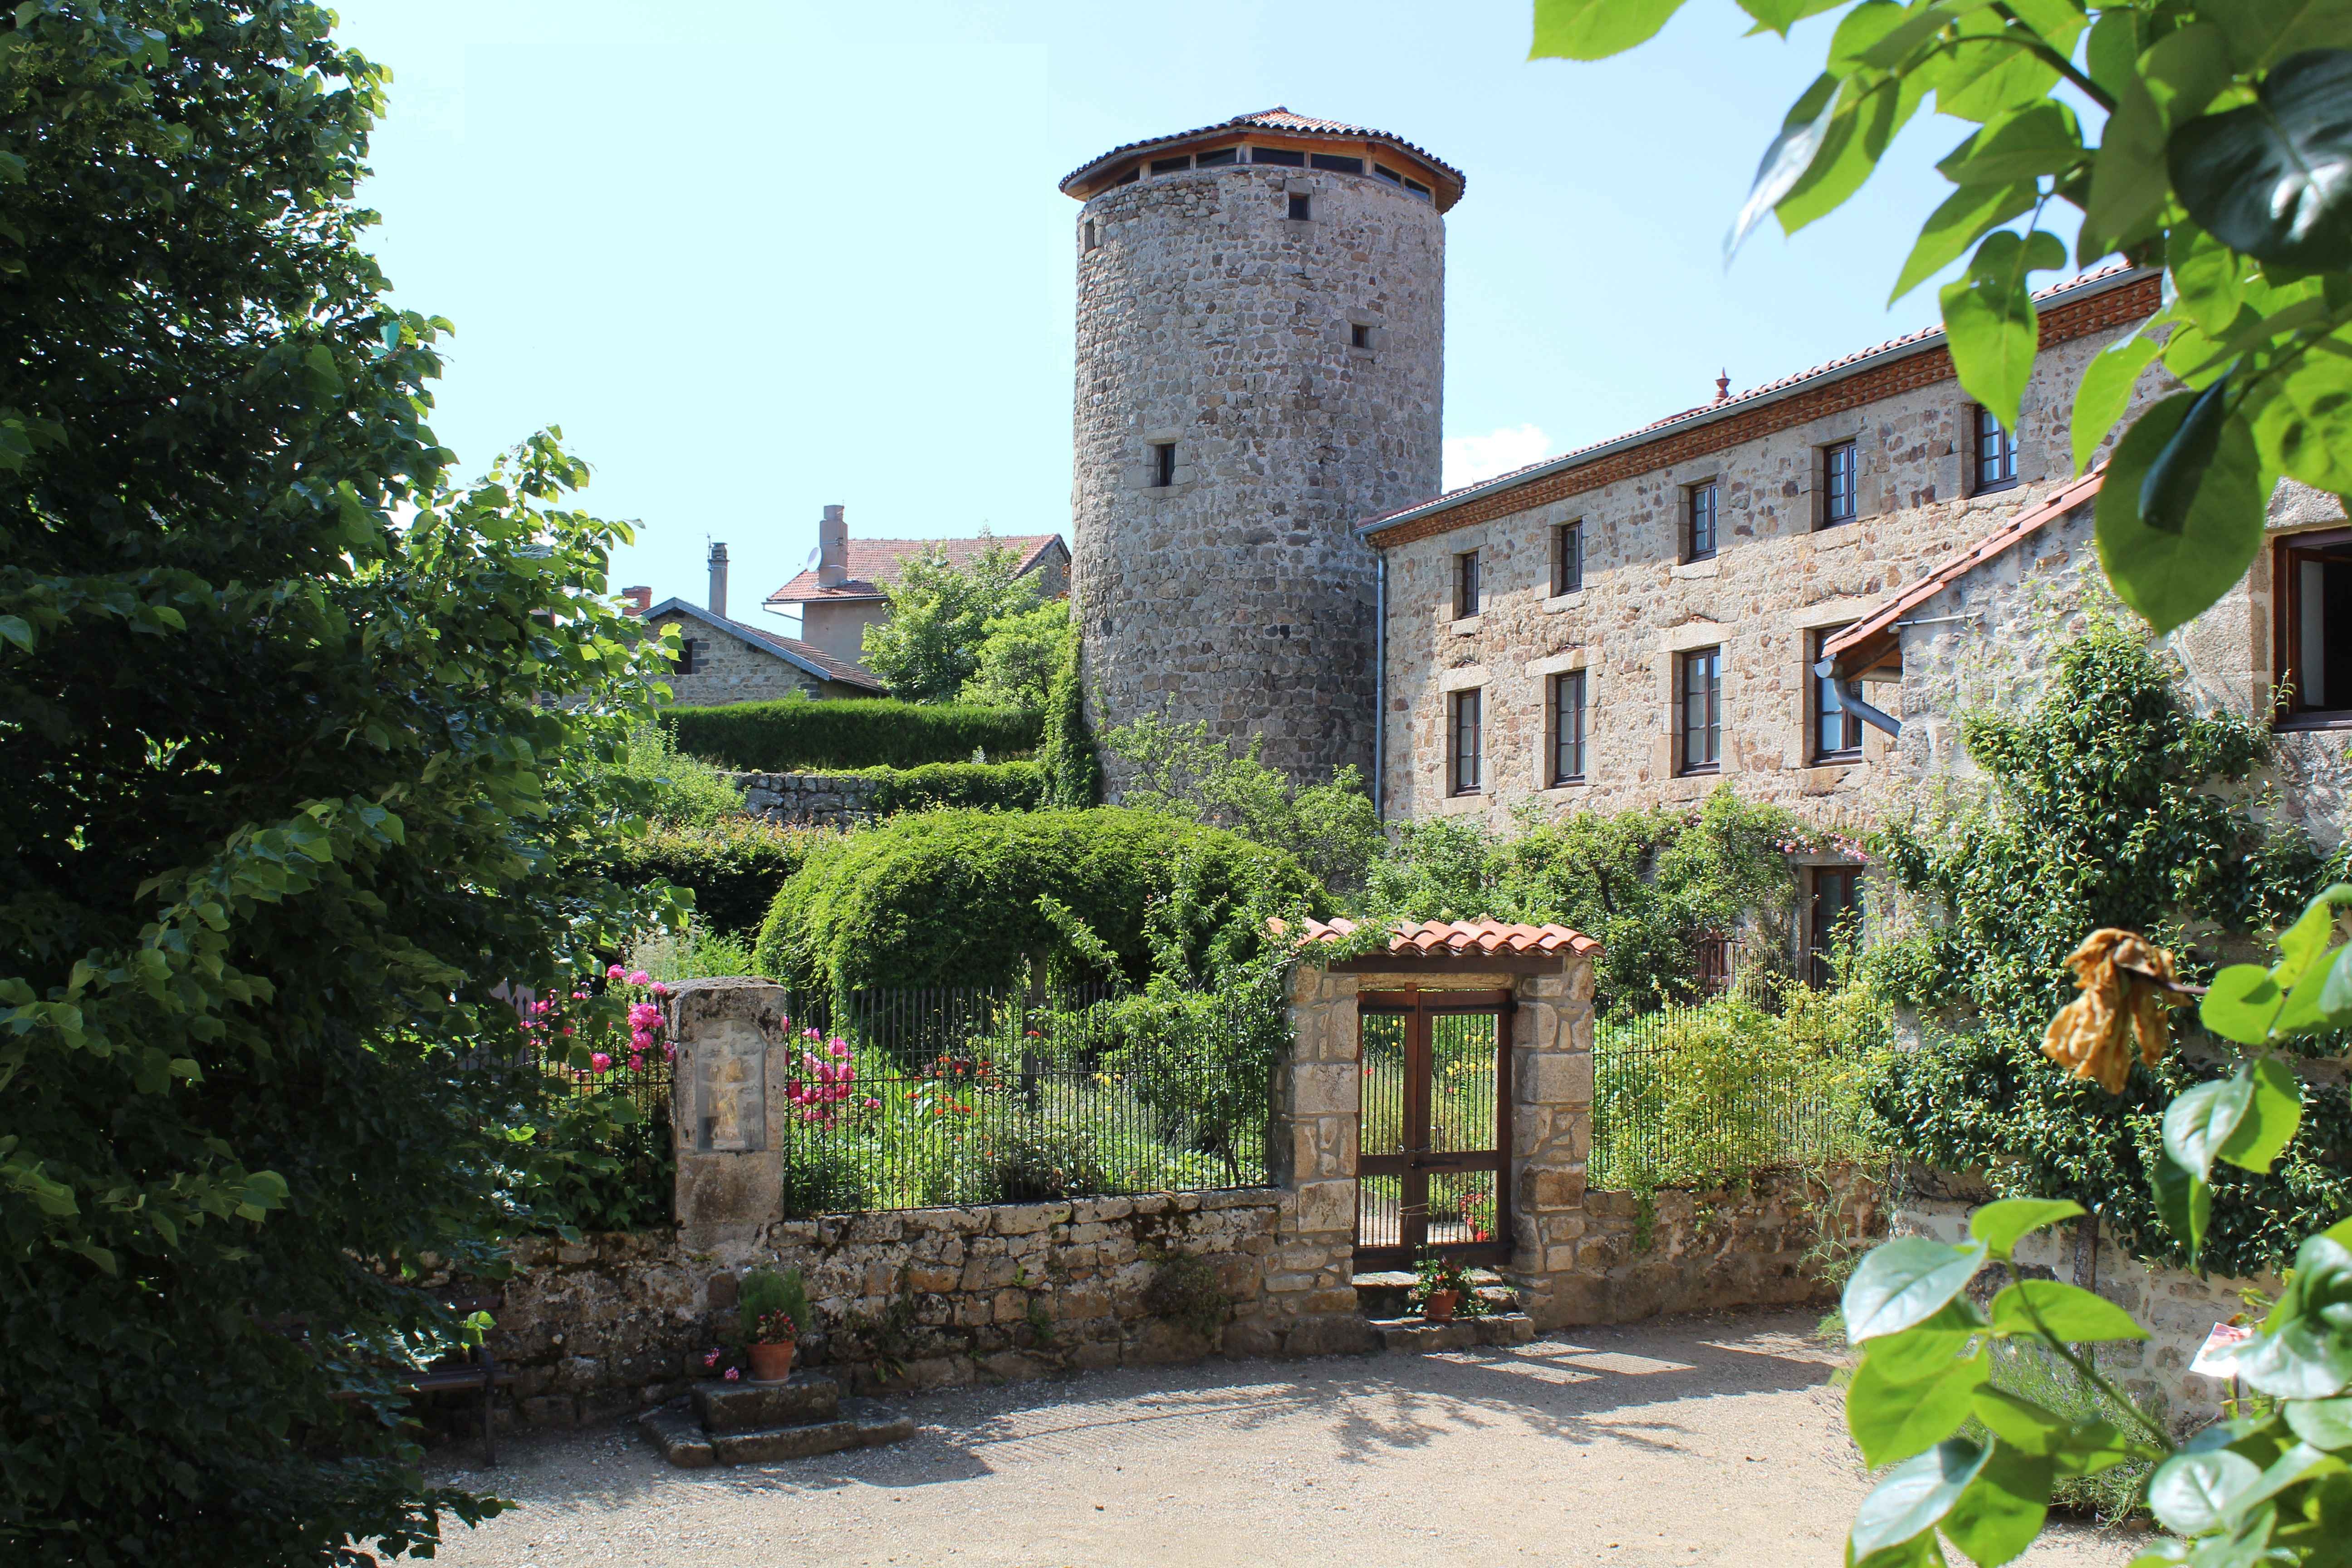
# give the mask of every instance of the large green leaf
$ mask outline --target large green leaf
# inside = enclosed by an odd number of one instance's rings
[[[2260,384],[2247,410],[2263,462],[2316,488],[2338,493],[2352,489],[2352,328],[2341,329],[2304,348],[2298,357]]]
[[[2339,1026],[2326,998],[2329,992],[2347,978],[2338,973],[2343,954],[2352,950],[2341,947],[2327,951],[2296,982],[2273,1025],[2273,1035],[2283,1037]]]
[[[2254,1173],[2265,1174],[2294,1139],[2301,1120],[2300,1081],[2289,1067],[2277,1057],[2265,1057],[2251,1064],[2246,1071],[2253,1089],[2246,1110],[2217,1151],[2218,1157]]]
[[[2242,1066],[2228,1079],[2198,1085],[2176,1097],[2163,1117],[2163,1145],[2172,1163],[2203,1179],[2210,1177],[2211,1163],[2252,1107],[2256,1087],[2252,1074]]]
[[[1926,89],[1916,81],[1883,79],[1860,87],[1856,78],[1844,81],[1822,144],[1801,177],[1774,210],[1785,232],[1792,234],[1836,208],[1863,185],[1898,132],[1916,111]]]
[[[2268,1043],[2273,1021],[2278,1015],[2283,999],[2271,971],[2254,963],[2226,966],[2215,975],[2199,1006],[2199,1021],[2207,1031],[2242,1045],[2261,1046]]]
[[[2050,1500],[2054,1468],[2050,1459],[1996,1443],[1975,1479],[1965,1489],[1940,1523],[1944,1533],[1982,1568],[1997,1568],[2023,1553],[2042,1530]]]
[[[2181,1241],[2192,1263],[2198,1255],[2210,1226],[2213,1193],[2209,1183],[2193,1173],[2183,1169],[2168,1157],[2148,1163],[2152,1194],[2160,1218],[2168,1229]]]
[[[2161,1464],[2151,1478],[2148,1489],[2149,1507],[2162,1524],[2184,1535],[2195,1535],[2215,1527],[2229,1516],[2236,1500],[2251,1493],[2260,1481],[2263,1470],[2252,1460],[2225,1449],[2177,1454]]]
[[[2252,1388],[2284,1400],[2332,1399],[2352,1384],[2352,1250],[2330,1233],[2306,1237],[2298,1249],[2291,1282],[2265,1321],[2263,1333],[2233,1357],[2233,1370]]]
[[[2305,1442],[2321,1450],[2338,1451],[2352,1449],[2352,1398],[2340,1398],[2291,1402],[2284,1406],[2284,1414],[2287,1426]]]
[[[2260,85],[2258,103],[2182,123],[2169,137],[2168,163],[2174,188],[2193,218],[2214,236],[2242,253],[2309,270],[2340,270],[2352,266],[2352,51],[2323,48],[2296,55],[2276,65]]]
[[[2179,310],[2195,322],[2200,331],[2217,337],[2228,332],[2242,312],[2245,292],[2244,264],[2237,255],[2192,223],[2183,220],[2173,225],[2166,240],[2165,265],[2175,291]]]
[[[2181,391],[2161,401],[2143,414],[2115,448],[2097,500],[2096,537],[2102,568],[2120,596],[2147,619],[2159,636],[2195,617],[2231,591],[2261,549],[2269,486],[2260,465],[2251,430],[2241,418],[2227,419],[2179,533],[2149,528],[2138,513],[2141,484],[2198,395]]]
[[[2220,36],[2210,26],[2196,24],[2168,35],[2148,49],[2134,69],[2123,73],[2116,91],[2116,107],[2103,129],[2078,256],[2085,265],[2118,246],[2138,238],[2162,212],[2169,194],[2168,138],[2173,127],[2200,111],[2229,81],[2229,66]]]
[[[2338,907],[2352,905],[2352,883],[2338,882],[2328,885],[2308,901],[2303,913],[2276,938],[2281,958],[2276,969],[2276,982],[2281,988],[2292,988],[2330,947]]]
[[[1856,1344],[1905,1330],[1931,1318],[1963,1289],[1987,1256],[1982,1244],[1952,1247],[1924,1237],[1909,1237],[1885,1243],[1866,1255],[1845,1287],[1841,1302],[1849,1339]]]
[[[2064,172],[2080,160],[2084,153],[2079,126],[2071,109],[2060,100],[2047,99],[1986,124],[1936,166],[1957,185],[1999,185]]]
[[[1826,73],[1820,76],[1785,116],[1783,126],[1763,155],[1749,193],[1725,239],[1724,251],[1727,263],[1753,229],[1801,179],[1822,144],[1839,89],[1838,79]]]
[[[2326,47],[2352,47],[2352,5],[2344,0],[2228,0],[2227,4],[2203,7],[2226,36],[2229,52],[2240,68],[2250,72],[2263,69],[2302,50]]]
[[[2086,365],[2075,398],[2071,422],[2076,472],[2086,471],[2100,445],[2127,410],[2134,387],[2144,372],[2161,352],[2160,342],[2137,331],[2102,349]]]
[[[1865,1352],[1882,1379],[1892,1384],[1919,1383],[1942,1376],[1986,1333],[1988,1326],[1981,1314],[1965,1300],[1955,1300],[1909,1329],[1870,1340]]]
[[[2116,1426],[2101,1419],[2073,1421],[2020,1396],[1990,1387],[1979,1389],[1973,1403],[1974,1415],[2007,1447],[2027,1454],[2049,1458],[2058,1474],[2087,1475],[2108,1468],[2130,1457],[2131,1447]]]
[[[2040,194],[2032,182],[2022,182],[2006,186],[1964,188],[1954,193],[1930,216],[1903,268],[1889,300],[1890,304],[1963,255],[1990,231],[2033,208]]]
[[[1625,51],[1653,37],[1682,5],[1684,0],[1534,0],[1534,32],[1528,58],[1562,58],[1594,61]]]
[[[1867,1466],[1874,1469],[1917,1455],[1954,1434],[1970,1415],[1974,1394],[1990,1379],[1990,1355],[1982,1352],[1968,1360],[1952,1362],[1946,1373],[1927,1382],[1888,1382],[1866,1352],[1845,1394],[1848,1428]]]
[[[1958,19],[1992,5],[1996,0],[1940,0],[1937,4],[1909,8],[1902,24],[1886,31],[1863,57],[1864,62],[1875,69],[1885,70],[1895,68],[1915,49]]]
[[[2084,1289],[2055,1279],[2024,1279],[2009,1285],[1996,1297],[1990,1312],[1995,1331],[2007,1335],[2032,1335],[2045,1331],[2064,1342],[2084,1342],[2147,1339],[2148,1334],[2123,1309]]]
[[[1952,1438],[1888,1472],[1864,1501],[1850,1532],[1850,1545],[1855,1559],[1867,1559],[1872,1553],[1907,1542],[1936,1527],[1986,1466],[1990,1448]]]
[[[1957,39],[1934,65],[1937,112],[1982,123],[1993,121],[2042,98],[2061,79],[2056,68],[2016,41],[2022,34],[2000,15],[1987,10],[1962,18],[1957,23]],[[2084,19],[2081,13],[2063,4],[2057,8],[2079,30]],[[2047,38],[2061,54],[2069,47]]]
[[[2138,500],[2139,519],[2147,528],[2168,536],[2179,537],[2214,460],[2230,412],[2231,373],[2225,370],[2220,378],[2200,391],[2175,430],[2142,478]]]
[[[2030,272],[2064,265],[2064,247],[2055,237],[2038,230],[2024,238],[2004,229],[1987,236],[1971,260],[1969,276],[1939,291],[1943,320],[1957,375],[1965,389],[2011,430],[2017,429],[2023,392],[2030,378],[2038,345],[2038,321],[2030,289]]]
[[[1847,0],[1738,0],[1741,8],[1756,20],[1759,30],[1769,30],[1785,37],[1792,26],[1799,21],[1845,4]]]
[[[2009,1259],[2016,1242],[2025,1236],[2085,1212],[2080,1205],[2073,1201],[2021,1197],[1998,1200],[1980,1206],[1970,1215],[1969,1231],[1972,1238],[1985,1246],[1990,1258]]]

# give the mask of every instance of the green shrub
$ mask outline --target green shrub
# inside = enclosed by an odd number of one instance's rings
[[[777,895],[754,952],[758,971],[805,990],[1009,984],[1035,952],[1075,978],[1105,978],[1100,970],[1088,971],[1039,901],[1045,897],[1087,923],[1129,979],[1141,979],[1151,956],[1144,919],[1147,901],[1169,895],[1181,868],[1188,868],[1198,912],[1190,940],[1202,945],[1222,934],[1250,894],[1318,900],[1322,889],[1293,858],[1218,830],[1153,814],[1106,807],[1038,813],[930,812],[906,816],[818,847]]]
[[[760,1318],[779,1310],[788,1314],[798,1330],[804,1332],[810,1328],[810,1310],[803,1279],[798,1268],[780,1272],[761,1268],[747,1274],[741,1281],[739,1295],[739,1331],[747,1344],[753,1339]]]
[[[875,1202],[874,1187],[866,1167],[868,1151],[830,1131],[799,1138],[787,1146],[783,1159],[781,1213],[791,1219],[864,1210]]]
[[[846,770],[878,766],[911,768],[937,763],[969,761],[976,751],[1003,760],[1028,754],[1038,745],[1045,718],[1039,712],[864,699],[859,700],[792,700],[669,709],[663,715],[679,751],[739,770],[760,772]]]
[[[1047,773],[1047,805],[1059,809],[1084,809],[1098,805],[1101,794],[1100,763],[1086,717],[1082,658],[1082,639],[1073,634],[1066,641],[1061,661],[1049,686],[1039,758]]]
[[[1105,1192],[1110,1184],[1097,1142],[1090,1131],[1058,1120],[1034,1119],[1010,1127],[994,1137],[986,1160],[991,1201],[1001,1203],[1046,1202]]]
[[[882,785],[872,797],[875,810],[880,815],[943,807],[1018,811],[1034,811],[1044,807],[1047,779],[1043,765],[1034,762],[979,763],[937,763],[912,768],[877,768],[859,770],[857,776],[877,778]]]
[[[637,782],[646,793],[647,819],[663,826],[709,826],[743,810],[742,792],[720,769],[701,758],[680,752],[669,729],[650,721],[632,730],[628,742],[593,770]]]
[[[614,847],[607,872],[614,882],[635,889],[661,882],[693,890],[697,924],[716,933],[750,932],[759,926],[778,889],[802,867],[814,847],[840,837],[831,829],[787,826],[749,815],[734,815],[698,826],[657,826],[642,838],[620,840]]]

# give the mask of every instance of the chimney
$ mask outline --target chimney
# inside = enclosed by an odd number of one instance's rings
[[[623,614],[634,617],[642,617],[650,608],[652,588],[648,585],[635,585],[624,588],[619,596],[623,603]]]
[[[728,567],[727,548],[725,542],[713,542],[709,547],[709,580],[708,607],[712,615],[721,619],[727,618]]]
[[[847,536],[844,505],[828,505],[824,508],[819,530],[817,581],[820,587],[837,587],[847,580],[846,552]]]

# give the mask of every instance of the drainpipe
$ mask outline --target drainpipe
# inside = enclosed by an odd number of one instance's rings
[[[1382,819],[1384,785],[1385,727],[1386,559],[1385,551],[1377,551],[1375,705],[1374,763],[1371,795],[1376,822]]]
[[[1846,680],[1839,679],[1834,659],[1824,658],[1813,665],[1813,672],[1829,685],[1830,692],[1837,706],[1895,738],[1900,738],[1901,721],[1865,701],[1860,695],[1860,679]]]

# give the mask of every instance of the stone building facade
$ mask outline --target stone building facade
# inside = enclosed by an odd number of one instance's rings
[[[677,626],[682,648],[667,679],[678,705],[703,706],[795,698],[867,698],[884,695],[882,683],[863,668],[774,632],[734,621],[675,597],[646,610],[641,619],[650,626]]]
[[[1444,211],[1461,194],[1460,174],[1391,135],[1276,110],[1115,150],[1067,177],[1061,188],[1083,201],[1074,236],[1078,248],[1073,511],[1074,569],[1094,721],[1099,729],[1153,713],[1232,736],[1265,735],[1267,763],[1311,777],[1370,762],[1376,556],[1351,531],[1356,520],[1436,492],[1440,476]]]
[[[835,661],[859,666],[866,628],[887,623],[891,613],[887,591],[898,584],[908,562],[934,552],[952,566],[968,569],[989,550],[1009,551],[1015,559],[1014,576],[1032,584],[1041,601],[1065,596],[1069,591],[1070,551],[1059,534],[961,537],[941,539],[851,539],[843,505],[824,507],[814,563],[764,597],[764,609],[797,621],[797,638]]]

